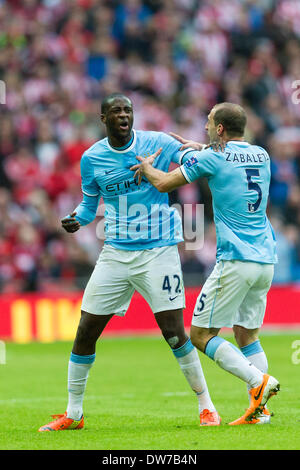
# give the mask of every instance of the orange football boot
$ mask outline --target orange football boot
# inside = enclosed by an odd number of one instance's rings
[[[273,377],[267,374],[264,374],[262,383],[258,386],[249,390],[250,400],[250,405],[243,416],[234,421],[230,423],[230,425],[251,424],[255,424],[259,423],[258,415],[263,412],[264,406],[268,400],[280,390],[280,385],[278,381]]]
[[[67,417],[67,412],[63,414],[52,415],[52,418],[55,420],[39,428],[38,432],[50,431],[71,430],[78,429],[82,429],[84,426],[84,420],[83,415],[80,420],[75,420]]]
[[[263,410],[257,414],[256,418],[252,418],[254,419],[250,421],[249,424],[261,424],[259,425],[265,424],[269,424],[271,421],[271,416],[273,416],[273,414],[265,407],[263,407]]]
[[[221,419],[217,411],[209,411],[208,409],[204,409],[200,414],[200,426],[217,426],[221,424]]]

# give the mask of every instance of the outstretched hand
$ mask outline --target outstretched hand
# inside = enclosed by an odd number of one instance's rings
[[[136,159],[141,163],[132,166],[131,168],[130,166],[130,170],[135,171],[134,176],[134,178],[138,178],[138,185],[140,185],[144,171],[145,167],[148,165],[152,166],[153,163],[157,157],[161,154],[163,148],[159,148],[156,152],[148,157],[136,156]]]
[[[201,151],[205,146],[205,144],[204,144],[183,138],[183,137],[172,132],[168,133],[177,140],[183,144],[180,149],[180,150],[184,150],[188,148],[193,148],[194,150]]]
[[[185,150],[188,148],[192,148],[195,150],[199,151],[210,148],[217,152],[221,151],[222,152],[224,151],[226,144],[227,143],[221,140],[219,141],[215,141],[208,144],[204,144],[183,138],[183,137],[172,132],[168,133],[177,140],[183,144],[180,149],[181,150]]]

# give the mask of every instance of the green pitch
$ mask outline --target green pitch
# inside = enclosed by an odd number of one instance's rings
[[[292,347],[294,340],[300,340],[300,331],[293,334],[277,335],[262,335],[261,341],[269,360],[270,372],[280,380],[281,392],[270,400],[269,409],[275,413],[271,424],[262,426],[241,426],[231,427],[226,424],[243,414],[248,402],[245,384],[224,371],[201,353],[200,356],[212,398],[222,418],[222,425],[218,427],[199,428],[197,399],[190,390],[167,344],[160,337],[128,338],[116,339],[106,338],[98,342],[96,362],[90,372],[84,405],[85,423],[84,430],[38,433],[37,429],[51,420],[50,414],[64,413],[67,403],[66,383],[67,379],[67,365],[71,348],[71,343],[37,344],[22,345],[6,344],[7,364],[0,366],[0,449],[61,449],[138,450],[257,449],[300,449],[300,364],[296,364],[300,356]]]

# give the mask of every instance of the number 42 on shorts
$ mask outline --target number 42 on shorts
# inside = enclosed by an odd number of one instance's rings
[[[180,289],[181,283],[181,279],[179,275],[175,274],[172,276],[166,275],[164,278],[162,286],[162,290],[167,290],[169,294],[169,300],[171,301],[176,299],[181,292],[181,287]],[[172,291],[175,293],[172,297],[171,295]]]

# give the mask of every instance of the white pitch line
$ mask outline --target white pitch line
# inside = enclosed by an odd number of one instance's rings
[[[161,396],[169,397],[176,396],[187,396],[191,394],[188,392],[164,392],[166,393],[162,393]]]
[[[21,403],[19,404],[26,403],[51,402],[64,401],[68,398],[65,396],[49,396],[51,397],[27,398],[18,398],[4,399],[0,399],[0,405],[11,405]],[[191,394],[190,392],[166,392],[158,394],[164,397],[183,396],[187,396]],[[95,396],[87,395],[84,400],[86,401],[97,400],[102,400],[108,398],[108,395],[99,395]],[[125,398],[132,399],[136,398],[137,394],[121,394],[123,395],[117,394],[121,398]]]

